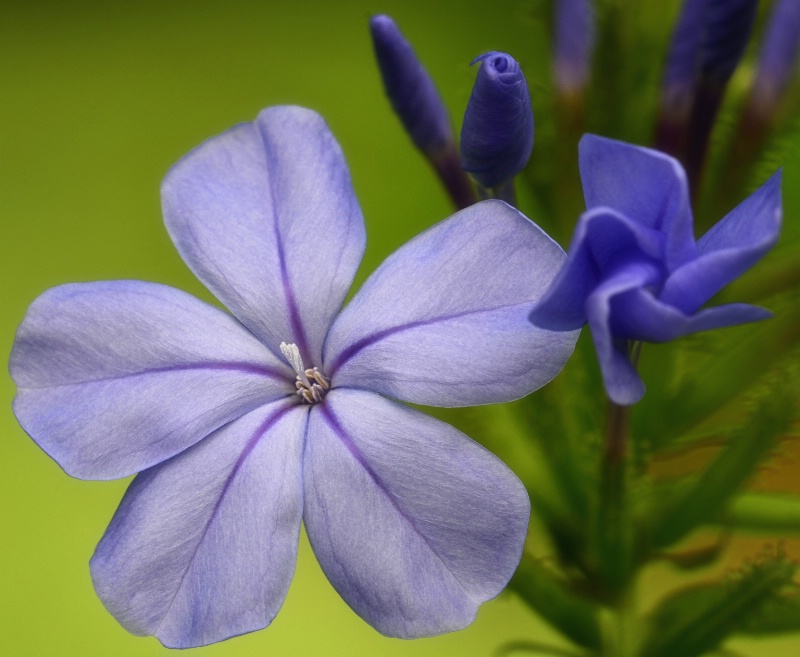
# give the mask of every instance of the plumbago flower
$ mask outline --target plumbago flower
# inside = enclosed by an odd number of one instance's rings
[[[645,387],[628,355],[629,341],[665,342],[691,333],[769,318],[769,311],[746,304],[729,304],[700,310],[713,295],[759,260],[777,241],[781,220],[780,171],[695,242],[685,173],[677,161],[661,152],[587,134],[580,143],[579,163],[587,209],[578,224],[565,265],[529,317],[536,326],[556,330],[572,331],[589,322],[608,395],[614,403],[625,405],[640,401]]]
[[[169,171],[162,189],[166,226],[183,259],[234,316],[177,290],[152,283],[125,281],[64,285],[44,293],[32,305],[17,334],[9,368],[19,388],[14,409],[23,427],[72,477],[106,480],[137,473],[90,563],[95,588],[107,608],[131,633],[157,636],[167,647],[199,646],[267,626],[280,608],[294,571],[301,518],[323,571],[347,603],[372,626],[387,635],[411,638],[460,629],[472,621],[480,604],[500,593],[520,560],[530,506],[523,484],[496,457],[448,425],[392,400],[446,406],[492,403],[521,397],[554,377],[573,349],[576,335],[530,330],[527,315],[566,256],[542,231],[505,203],[492,201],[470,207],[423,233],[388,258],[341,313],[340,308],[365,249],[364,224],[340,149],[319,115],[299,107],[278,107],[199,146]]]

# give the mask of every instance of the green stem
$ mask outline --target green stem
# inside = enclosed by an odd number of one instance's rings
[[[609,587],[614,601],[605,657],[633,657],[638,641],[637,619],[635,601],[635,528],[630,509],[628,490],[628,465],[631,461],[630,418],[631,406],[623,406],[610,402],[607,415],[606,435],[601,466],[601,551],[600,555],[605,585]],[[639,357],[640,343],[632,343],[630,347],[631,360],[635,365]]]
[[[636,603],[634,587],[632,584],[622,597],[615,614],[615,648],[614,657],[634,657],[638,643],[638,618],[636,612]]]

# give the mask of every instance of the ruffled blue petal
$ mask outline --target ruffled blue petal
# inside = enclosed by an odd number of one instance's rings
[[[551,330],[575,330],[587,322],[586,302],[590,294],[605,277],[619,268],[621,264],[633,260],[648,262],[658,262],[663,251],[663,238],[659,233],[636,222],[608,208],[601,207],[587,211],[580,219],[569,250],[567,261],[546,293],[530,314],[530,320],[534,325]]]
[[[614,335],[632,340],[638,340],[657,343],[670,341],[682,336],[698,332],[762,320],[770,317],[772,313],[762,308],[745,304],[733,304],[718,306],[703,310],[691,315],[686,315],[676,308],[666,304],[655,298],[647,289],[637,289],[615,296],[611,301],[611,324]]]
[[[614,331],[613,304],[619,296],[652,284],[659,276],[658,270],[653,266],[640,263],[633,263],[622,268],[613,276],[604,281],[589,295],[586,305],[587,316],[600,365],[605,388],[610,399],[615,403],[621,405],[628,405],[638,402],[644,394],[645,390],[644,384],[630,360],[628,352],[628,341],[625,336],[618,335]]]
[[[643,226],[662,233],[665,240],[664,262],[670,271],[694,258],[696,254],[687,182],[683,169],[677,161],[661,152],[593,135],[585,135],[579,145],[579,163],[587,209],[603,206],[611,208]]]
[[[778,171],[756,191],[707,232],[698,242],[698,257],[677,270],[669,277],[659,298],[665,303],[673,305],[688,315],[693,313],[723,287],[742,274],[766,254],[778,240],[782,216],[781,193],[781,172]]]

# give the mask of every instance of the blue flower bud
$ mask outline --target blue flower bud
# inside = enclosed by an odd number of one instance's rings
[[[584,89],[588,81],[591,68],[591,57],[595,41],[595,22],[594,9],[591,0],[557,0],[555,10],[554,70],[556,86],[562,94],[573,95]]]
[[[732,75],[742,56],[751,33],[755,18],[758,0],[707,0],[704,43],[700,66],[701,75],[711,84],[725,85]]]
[[[489,52],[475,59],[472,64],[480,60],[481,64],[466,111],[461,133],[461,167],[472,174],[481,186],[487,189],[493,188],[511,179],[525,167],[532,151],[534,135],[534,123],[527,83],[517,62],[507,54],[496,52]]]
[[[698,85],[704,80],[719,87],[724,87],[740,60],[751,32],[758,0],[685,0],[672,40],[663,81],[665,111],[689,112],[696,95]]]
[[[693,101],[699,73],[703,44],[705,16],[709,0],[686,0],[674,31],[664,72],[662,87],[662,112],[675,117],[688,117]]]
[[[728,82],[741,58],[752,30],[758,0],[686,0],[674,34],[665,71],[662,91],[661,110],[656,141],[658,148],[676,156],[685,164],[693,196],[697,192],[706,155],[709,138]]]
[[[454,142],[449,114],[431,78],[415,54],[412,47],[402,34],[393,20],[384,14],[371,17],[370,28],[376,57],[385,89],[392,106],[415,145],[429,157],[434,158]]]
[[[777,0],[772,11],[763,39],[756,73],[751,93],[750,103],[753,111],[766,120],[774,113],[785,88],[795,71],[800,47],[800,3],[796,0]]]

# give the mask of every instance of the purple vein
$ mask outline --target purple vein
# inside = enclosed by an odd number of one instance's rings
[[[325,420],[350,453],[366,472],[378,488],[386,497],[397,512],[409,525],[439,560],[459,585],[463,587],[460,581],[417,525],[413,518],[403,509],[388,487],[368,463],[359,449],[346,432],[328,404],[323,403],[318,405]]]
[[[186,567],[171,599],[165,611],[159,626],[153,635],[157,636],[160,629],[167,617],[177,595],[181,589],[186,577],[212,523],[216,517],[223,501],[231,485],[240,469],[263,437],[287,412],[297,405],[290,403],[278,409],[267,417],[252,434],[233,466],[223,485],[218,498],[202,531]]]
[[[170,365],[161,367],[146,368],[142,370],[93,379],[42,386],[20,386],[26,389],[45,389],[104,381],[110,381],[152,374],[198,370],[237,371],[278,380],[291,380],[291,376],[284,370],[254,363],[242,362],[209,362],[205,363],[191,363]]]
[[[270,173],[278,168],[275,162],[270,143],[267,136],[259,123],[258,127],[264,148],[267,168],[267,185],[271,200],[273,219],[273,228],[278,256],[281,277],[293,338],[305,362],[311,362],[312,358],[308,348],[308,342],[305,330],[301,318],[297,302],[290,279],[278,213],[278,201],[273,179]]]
[[[414,321],[394,326],[368,335],[356,341],[341,351],[332,364],[326,371],[328,377],[333,377],[338,369],[362,350],[394,334],[419,327],[426,326],[484,312],[492,312],[506,308],[522,305],[531,305],[529,301],[517,304],[513,304],[492,308],[474,309],[435,317],[430,319]]]

